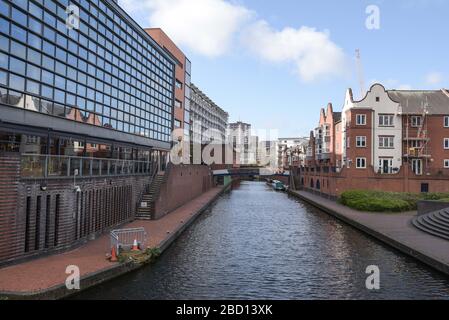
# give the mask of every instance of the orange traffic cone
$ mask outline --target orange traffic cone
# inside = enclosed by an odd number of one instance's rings
[[[135,239],[133,244],[132,251],[140,251],[138,247],[138,244],[136,239]]]
[[[114,245],[112,248],[110,261],[113,262],[118,262],[117,251],[116,253],[116,248]]]

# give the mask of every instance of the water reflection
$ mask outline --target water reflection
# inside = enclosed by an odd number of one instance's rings
[[[421,264],[388,248],[316,209],[290,198],[286,194],[274,192],[264,183],[243,182],[238,189],[222,197],[210,211],[202,216],[154,265],[79,294],[75,299],[362,299],[416,299],[449,298],[449,280]],[[381,272],[381,291],[369,292],[365,287],[365,268],[370,265],[379,265]]]

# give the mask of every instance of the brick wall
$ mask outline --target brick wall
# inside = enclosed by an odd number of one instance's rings
[[[328,195],[335,196],[339,196],[344,192],[350,190],[373,190],[395,192],[403,192],[420,193],[422,184],[429,184],[429,192],[449,192],[448,176],[426,176],[424,175],[420,176],[416,175],[410,170],[408,166],[403,166],[398,174],[390,175],[375,174],[372,168],[364,169],[362,175],[360,170],[353,168],[343,168],[340,173],[324,173],[322,169],[320,173],[314,172],[307,172],[301,171],[299,178],[303,183],[302,188],[321,192]],[[317,189],[317,182],[318,180],[321,188]]]
[[[162,185],[160,194],[155,206],[155,217],[158,219],[211,189],[214,186],[212,172],[208,166],[196,165],[181,165],[179,166],[171,166],[169,171],[167,179],[163,185]]]
[[[77,179],[76,185],[80,187],[81,192],[75,192],[73,179],[62,179],[32,180],[20,179],[20,160],[18,155],[10,155],[0,154],[0,265],[50,253],[69,249],[135,218],[136,208],[141,199],[142,194],[148,189],[150,178],[146,176],[133,176],[101,178]]]

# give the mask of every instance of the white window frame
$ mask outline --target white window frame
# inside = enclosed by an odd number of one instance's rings
[[[365,148],[367,145],[366,140],[367,142],[366,136],[357,136],[356,139],[356,147],[359,148]]]
[[[412,159],[412,170],[415,174],[419,176],[423,175],[423,160],[421,159]],[[417,163],[420,163],[420,165],[418,168]],[[416,170],[419,168],[421,170]]]
[[[366,118],[367,118],[365,114],[356,114],[356,125],[361,126],[365,126],[366,124]],[[363,118],[363,122],[362,120]]]
[[[394,136],[379,136],[379,148],[382,149],[394,149]],[[387,142],[387,143],[384,142],[388,141]]]
[[[443,163],[443,165],[445,169],[449,169],[449,159],[445,159]]]
[[[444,119],[444,126],[445,128],[449,128],[449,116],[445,116]]]
[[[449,138],[444,138],[444,143],[443,145],[445,150],[449,150]]]
[[[356,169],[366,169],[367,165],[367,159],[364,157],[359,157],[357,158],[356,159]],[[362,167],[362,160],[364,165]]]
[[[394,115],[390,114],[380,114],[379,117],[378,121],[379,127],[394,127]]]
[[[411,127],[420,127],[423,123],[423,117],[421,116],[412,116],[411,119]],[[419,125],[418,122],[418,118],[419,120]]]

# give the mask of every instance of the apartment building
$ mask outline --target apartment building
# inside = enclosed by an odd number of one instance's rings
[[[291,166],[298,166],[304,164],[305,159],[306,155],[307,146],[309,145],[309,139],[307,138],[297,137],[299,138],[279,138],[277,142],[277,161],[279,169],[287,169]]]
[[[349,189],[372,189],[402,192],[441,192],[449,191],[447,180],[449,176],[449,95],[447,90],[387,90],[380,84],[374,84],[364,98],[358,101],[354,100],[351,88],[347,90],[341,118],[328,106],[327,112],[321,111],[319,126],[311,135],[311,139],[307,149],[306,164],[301,171],[301,184],[305,187],[336,196]],[[329,115],[336,117],[328,121]],[[334,127],[330,126],[333,121]]]
[[[214,140],[221,143],[224,143],[226,139],[226,132],[228,124],[229,114],[212,101],[207,95],[202,92],[202,91],[192,83],[191,88],[191,94],[190,98],[191,104],[191,118],[192,122],[191,131],[191,142],[198,144],[206,144]]]
[[[251,124],[246,123],[240,121],[233,123],[228,124],[228,132],[227,134],[229,143],[231,143],[236,151],[239,155],[239,165],[255,164],[257,161],[257,156],[256,152],[258,148],[256,147],[258,146],[252,137],[251,132]]]

